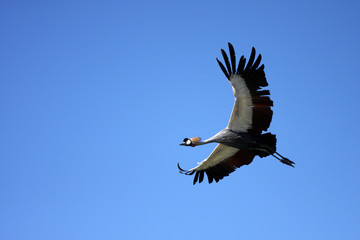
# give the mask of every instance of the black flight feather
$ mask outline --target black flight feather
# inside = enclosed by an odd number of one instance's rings
[[[216,57],[216,59],[220,67],[225,75],[227,79],[229,79],[229,75],[226,70],[223,64],[222,65],[222,61],[221,63]]]
[[[202,170],[203,171],[200,171],[199,182],[200,184],[203,180],[204,178],[204,170]]]
[[[236,70],[236,58],[234,49],[231,43],[228,43],[229,48],[229,52],[231,60],[232,68],[232,72],[230,73],[235,74]]]
[[[231,70],[230,62],[229,61],[228,57],[226,53],[222,48],[221,51],[221,52],[223,56],[225,62],[229,75],[230,75],[232,71]]]
[[[205,171],[207,175],[209,184],[213,182],[213,177],[212,176],[211,169],[209,169]]]
[[[258,67],[260,63],[262,58],[261,54],[260,53],[256,60],[254,64],[253,65],[254,70],[255,69],[258,68]]]
[[[254,59],[255,59],[255,53],[256,55],[255,49],[253,46],[251,53],[248,63],[245,69],[247,70],[248,69],[252,67]]]
[[[236,73],[239,75],[241,75],[243,73],[245,64],[246,62],[246,58],[243,56],[242,55],[239,61],[238,68]]]
[[[199,175],[199,171],[196,171],[196,173],[193,181],[193,185],[195,185],[198,179]]]

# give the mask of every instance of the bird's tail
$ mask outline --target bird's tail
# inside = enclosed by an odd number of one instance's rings
[[[273,149],[274,153],[276,150],[276,145],[277,141],[276,136],[275,134],[267,133],[263,134],[261,136],[264,144],[268,145],[271,149]]]
[[[260,141],[262,146],[263,145],[266,149],[268,151],[259,151],[258,154],[261,157],[265,157],[276,152],[276,141],[277,143],[276,135],[274,134],[269,133],[265,133],[260,136],[261,137]]]

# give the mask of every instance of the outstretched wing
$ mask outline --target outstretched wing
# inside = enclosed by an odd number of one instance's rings
[[[253,152],[246,150],[241,150],[221,144],[218,144],[208,158],[203,161],[196,167],[189,170],[184,170],[178,165],[180,172],[187,175],[191,175],[195,174],[193,184],[197,182],[201,183],[203,181],[205,173],[207,175],[209,183],[212,183],[214,179],[217,182],[227,176],[241,166],[250,164],[255,156]]]
[[[230,62],[226,53],[222,48],[221,50],[226,67],[217,59],[219,65],[232,86],[235,99],[235,103],[233,109],[228,125],[228,128],[237,132],[245,132],[260,133],[267,130],[270,125],[273,113],[271,109],[273,102],[269,97],[270,93],[269,90],[263,90],[260,88],[268,86],[264,71],[264,66],[263,64],[259,67],[261,60],[261,55],[259,54],[255,61],[255,48],[252,48],[251,54],[248,62],[246,66],[246,59],[242,55],[239,61],[237,68],[236,67],[236,60],[234,47],[228,42],[230,58]]]

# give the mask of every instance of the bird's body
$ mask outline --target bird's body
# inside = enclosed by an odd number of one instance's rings
[[[228,128],[225,128],[210,138],[205,140],[202,142],[198,142],[197,145],[200,145],[215,142],[220,143],[227,146],[236,148],[240,149],[244,149],[253,150],[263,147],[267,149],[267,151],[273,152],[275,151],[274,146],[269,146],[263,138],[263,135],[256,135],[243,132],[236,132]]]
[[[239,167],[250,164],[255,156],[266,157],[272,155],[283,163],[293,167],[294,163],[276,152],[276,135],[269,133],[261,133],[267,130],[270,125],[273,113],[271,109],[273,102],[269,97],[270,91],[260,89],[268,85],[264,71],[264,64],[259,67],[261,59],[260,54],[255,61],[255,49],[253,48],[248,62],[245,68],[246,59],[242,56],[236,69],[236,59],[233,47],[229,42],[229,49],[231,61],[231,66],[225,51],[221,49],[221,51],[225,61],[226,67],[217,59],[220,66],[225,75],[232,85],[235,102],[233,110],[227,127],[208,139],[201,141],[199,137],[191,138],[185,138],[181,145],[188,146],[196,146],[216,142],[217,146],[207,159],[203,161],[195,168],[188,170],[184,170],[178,165],[180,172],[189,175],[195,174],[193,183],[202,182],[204,177],[204,172],[208,176],[209,184],[214,180],[217,182]]]

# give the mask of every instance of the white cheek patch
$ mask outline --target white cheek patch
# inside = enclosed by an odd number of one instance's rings
[[[186,142],[186,145],[191,145],[192,143],[192,141],[188,139]]]

